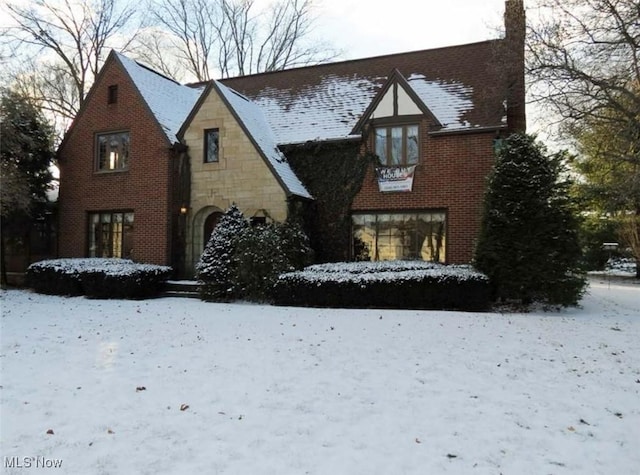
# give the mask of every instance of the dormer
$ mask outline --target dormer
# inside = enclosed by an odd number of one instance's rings
[[[410,166],[418,163],[420,155],[420,135],[426,132],[420,130],[423,119],[427,118],[431,128],[442,126],[435,116],[426,106],[399,71],[395,68],[389,76],[386,82],[375,97],[354,128],[351,134],[360,134],[367,129],[371,131],[373,137],[371,145],[382,166]]]

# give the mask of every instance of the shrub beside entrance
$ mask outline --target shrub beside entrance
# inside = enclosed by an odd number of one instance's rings
[[[486,311],[490,305],[490,290],[488,277],[468,266],[448,266],[434,263],[418,261],[389,261],[387,262],[362,262],[323,264],[308,267],[301,271],[282,274],[273,288],[273,298],[276,305],[348,308],[446,309],[472,311]]]

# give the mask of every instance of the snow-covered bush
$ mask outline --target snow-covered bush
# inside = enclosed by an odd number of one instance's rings
[[[231,265],[231,280],[239,295],[244,299],[261,302],[270,300],[271,290],[279,275],[283,273],[301,269],[312,261],[312,252],[309,246],[308,239],[300,227],[293,223],[285,222],[247,228],[237,237]]]
[[[154,296],[161,292],[165,281],[170,277],[171,267],[135,263],[126,259],[94,258],[82,258],[78,259],[55,259],[42,261],[31,264],[27,270],[27,284],[38,293],[58,295],[84,295],[90,298],[106,298],[140,299]]]
[[[200,295],[203,300],[220,301],[226,301],[237,298],[237,291],[231,279],[233,274],[232,261],[236,239],[250,226],[241,211],[233,204],[223,215],[212,233],[200,259],[196,266],[196,277],[200,283]]]
[[[323,264],[310,266],[301,271],[281,275],[273,288],[275,304],[282,305],[322,307],[357,308],[443,309],[482,310],[489,308],[489,282],[487,277],[469,266],[448,266],[435,263],[419,261],[387,261],[383,262],[363,262]]]
[[[298,225],[292,222],[278,223],[251,227],[236,205],[232,205],[221,218],[214,230],[196,267],[197,277],[200,283],[200,295],[203,300],[214,301],[227,301],[235,299],[244,299],[258,301],[268,301],[271,288],[280,273],[300,269],[311,262],[312,254],[307,237]]]

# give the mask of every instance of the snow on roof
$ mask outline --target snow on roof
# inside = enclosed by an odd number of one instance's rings
[[[320,82],[295,91],[267,87],[251,99],[262,108],[279,144],[291,144],[325,140],[348,139],[352,130],[386,81],[386,77],[365,78],[356,76],[350,77],[331,75],[322,78]],[[428,80],[423,74],[412,74],[407,81],[424,103],[433,113],[443,126],[443,130],[455,130],[473,127],[464,117],[465,113],[473,109],[473,89],[461,83]]]
[[[315,141],[349,138],[351,131],[375,96],[380,86],[369,79],[355,76],[345,77],[330,75],[323,78],[319,84],[313,84],[295,92],[267,87],[256,97],[251,99],[262,108],[279,144],[291,144]]]
[[[174,143],[178,141],[177,134],[183,124],[205,88],[204,86],[194,88],[182,85],[145,67],[121,54],[115,54],[124,67],[158,122],[165,132],[170,142]]]
[[[218,89],[235,113],[268,161],[271,166],[291,194],[307,198],[312,198],[312,196],[294,173],[282,152],[278,149],[276,139],[261,108],[244,96],[218,82],[214,82]]]
[[[473,93],[473,89],[463,84],[454,82],[450,83],[428,80],[423,74],[412,74],[407,80],[409,84],[423,102],[431,111],[442,125],[444,130],[455,130],[473,127],[470,123],[464,119],[464,114],[468,111],[472,110],[474,106],[472,98]]]

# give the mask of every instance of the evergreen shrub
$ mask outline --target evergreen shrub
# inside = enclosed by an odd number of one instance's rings
[[[196,266],[196,277],[200,284],[199,291],[202,299],[208,301],[229,301],[239,297],[238,290],[232,281],[232,277],[234,273],[233,265],[233,256],[237,239],[248,228],[249,224],[242,213],[234,203],[222,216],[214,229]]]
[[[490,278],[494,298],[507,301],[516,300],[526,305],[534,301],[554,305],[576,305],[584,291],[586,280],[580,268],[581,258],[581,249],[578,236],[578,223],[577,214],[569,192],[570,183],[565,168],[565,153],[549,154],[544,146],[536,141],[534,137],[523,134],[513,134],[499,147],[494,168],[490,176],[484,203],[484,211],[475,256],[475,267]]]
[[[447,266],[439,264],[419,261],[390,261],[386,262],[362,262],[323,264],[308,267],[301,271],[281,275],[274,286],[273,299],[277,305],[314,307],[359,308],[436,309],[475,311],[483,311],[488,309],[490,304],[490,289],[487,277],[468,266]]]
[[[242,298],[253,301],[264,302],[269,301],[272,288],[280,274],[301,269],[312,262],[313,256],[307,237],[299,226],[291,222],[282,223],[271,223],[266,225],[247,228],[236,239],[231,265],[232,273],[232,284]]]

